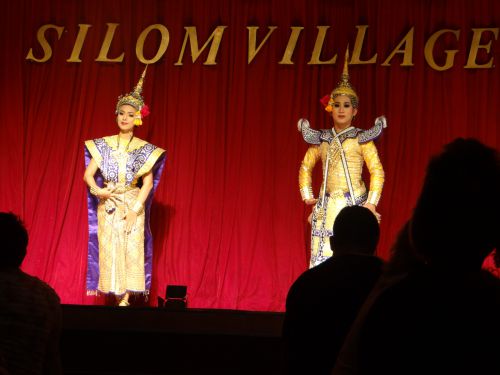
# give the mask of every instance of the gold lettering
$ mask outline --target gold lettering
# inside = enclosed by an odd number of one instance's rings
[[[262,47],[266,42],[272,33],[277,27],[275,26],[268,26],[269,31],[256,49],[256,41],[257,33],[259,26],[248,26],[247,29],[249,30],[248,37],[248,65],[253,60]]]
[[[31,47],[26,57],[26,60],[30,60],[41,63],[47,61],[51,58],[52,54],[52,49],[45,37],[45,31],[49,29],[54,29],[57,31],[58,39],[59,40],[65,27],[51,24],[47,24],[40,27],[37,33],[37,40],[42,48],[44,53],[43,57],[39,59],[34,56]]]
[[[397,53],[401,53],[404,55],[403,60],[402,66],[413,66],[412,58],[413,46],[414,26],[410,30],[397,46],[391,53],[387,59],[380,65],[385,66],[390,66],[389,62]],[[404,48],[400,48],[404,45]]]
[[[318,32],[311,58],[308,64],[335,64],[337,57],[336,53],[330,60],[325,61],[321,61],[320,58],[326,33],[330,26],[317,26]]]
[[[368,25],[357,25],[358,32],[357,33],[351,60],[349,64],[371,64],[376,63],[377,57],[377,53],[368,60],[361,60],[360,56],[363,45],[366,32]]]
[[[465,68],[493,68],[493,57],[485,64],[477,64],[476,60],[479,49],[485,49],[486,53],[490,53],[491,45],[492,41],[491,40],[486,44],[480,44],[482,33],[486,31],[491,31],[494,35],[496,41],[499,33],[499,28],[473,28],[473,36],[469,53],[468,59]]]
[[[459,40],[460,30],[443,29],[436,32],[429,38],[425,45],[424,51],[424,55],[427,62],[431,68],[438,71],[442,71],[450,69],[453,65],[454,61],[454,57],[459,50],[445,50],[446,58],[444,65],[440,66],[435,62],[433,54],[434,47],[437,40],[440,36],[446,33],[450,33],[454,34],[457,40]]]
[[[100,51],[98,57],[94,61],[103,62],[122,62],[124,57],[124,52],[119,56],[113,59],[107,56],[109,52],[110,46],[114,36],[115,31],[119,24],[115,23],[107,23],[107,31]]]
[[[65,61],[70,62],[81,62],[80,55],[83,46],[88,30],[92,25],[88,24],[79,24],[79,30],[70,58]]]
[[[169,34],[168,30],[164,25],[158,24],[151,25],[141,32],[136,44],[136,55],[139,61],[145,64],[152,64],[156,62],[163,56],[166,51],[168,47],[169,41]],[[143,53],[144,43],[149,33],[149,32],[154,29],[158,30],[161,34],[161,41],[156,54],[153,58],[149,60],[145,58]]]
[[[207,59],[202,65],[216,65],[216,58],[217,54],[221,41],[224,30],[227,26],[217,26],[211,35],[207,40],[201,49],[198,48],[198,43],[196,27],[192,26],[186,26],[185,28],[186,32],[182,48],[178,60],[174,65],[178,66],[183,65],[182,61],[185,49],[188,39],[189,39],[191,51],[192,62],[194,63],[210,42],[211,44],[209,52]],[[214,41],[211,43],[212,39]]]
[[[291,27],[292,30],[284,53],[282,59],[279,63],[280,64],[288,64],[292,65],[294,64],[291,59],[293,55],[298,39],[299,36],[304,27],[293,27],[295,26]]]

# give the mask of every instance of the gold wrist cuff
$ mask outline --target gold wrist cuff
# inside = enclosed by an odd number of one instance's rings
[[[380,199],[380,194],[376,192],[370,191],[368,195],[367,203],[368,203],[372,204],[376,206],[378,203]]]
[[[132,206],[131,210],[135,212],[136,214],[140,214],[144,207],[143,204],[137,201],[136,201],[134,205]]]
[[[300,192],[302,199],[303,200],[310,199],[314,199],[314,196],[313,191],[311,186],[305,186],[307,187],[300,188]]]

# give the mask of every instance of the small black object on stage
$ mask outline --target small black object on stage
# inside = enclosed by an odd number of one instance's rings
[[[166,292],[166,296],[165,300],[159,297],[158,298],[158,307],[164,307],[168,309],[175,310],[182,310],[187,308],[187,286],[181,285],[167,285]]]

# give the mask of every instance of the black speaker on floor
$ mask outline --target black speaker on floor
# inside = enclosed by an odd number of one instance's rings
[[[166,292],[166,296],[164,304],[164,308],[175,310],[181,310],[187,308],[187,286],[181,285],[167,285]]]

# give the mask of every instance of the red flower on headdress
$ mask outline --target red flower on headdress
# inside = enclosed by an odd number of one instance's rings
[[[330,99],[330,95],[325,95],[324,97],[320,99],[321,104],[325,107],[329,106],[328,105],[328,103]]]
[[[143,105],[143,106],[140,111],[141,115],[142,119],[143,118],[147,117],[150,113],[150,110],[148,106],[147,105]]]

